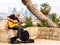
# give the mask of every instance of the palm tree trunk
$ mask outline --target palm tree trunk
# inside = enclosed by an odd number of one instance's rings
[[[37,8],[32,2],[31,0],[22,0],[23,4],[27,6],[26,7],[30,10],[30,13],[31,11],[34,15],[35,16],[40,20],[47,20],[50,27],[58,27],[58,25],[57,25],[53,22],[51,21],[53,20],[51,20],[40,12]]]

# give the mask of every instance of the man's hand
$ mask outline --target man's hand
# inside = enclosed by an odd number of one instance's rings
[[[9,18],[7,18],[7,20],[12,22],[12,23],[16,24],[17,22]]]
[[[14,24],[19,23],[14,21],[13,21]]]

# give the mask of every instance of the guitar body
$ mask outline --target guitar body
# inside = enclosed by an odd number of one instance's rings
[[[8,22],[8,27],[12,28],[16,26],[18,26],[18,21],[17,20],[13,20],[17,23],[14,24],[13,22],[9,21]]]

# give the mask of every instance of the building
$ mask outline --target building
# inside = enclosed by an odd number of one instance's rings
[[[15,7],[14,7],[12,11],[12,14],[15,14],[17,11]]]
[[[10,7],[8,7],[8,12],[7,16],[8,16],[12,13],[10,12],[12,11]]]
[[[6,13],[0,13],[0,17],[1,19],[5,19],[6,18],[8,14]]]

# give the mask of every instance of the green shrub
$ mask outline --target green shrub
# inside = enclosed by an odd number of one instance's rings
[[[32,18],[30,17],[26,17],[26,25],[23,26],[28,27],[32,27],[33,25],[32,20],[31,22]]]

